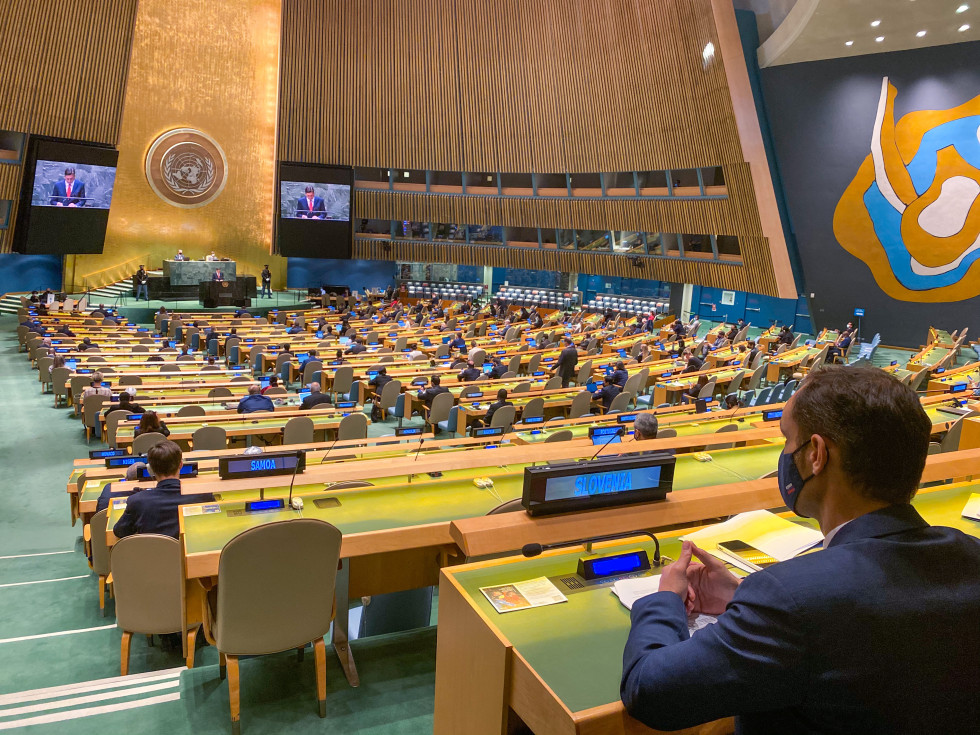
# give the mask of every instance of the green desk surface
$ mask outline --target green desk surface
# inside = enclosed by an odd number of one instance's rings
[[[461,518],[481,516],[501,503],[522,496],[524,464],[501,467],[447,471],[436,481],[426,475],[416,476],[410,484],[407,476],[399,475],[379,479],[375,488],[330,492],[321,484],[303,484],[299,476],[293,494],[303,495],[306,504],[301,516],[319,518],[335,524],[345,535],[451,521]],[[689,456],[678,456],[673,489],[678,490],[756,479],[776,468],[782,442],[765,445],[712,452],[713,461],[701,463]],[[258,491],[221,495],[231,503],[223,506],[221,513],[185,517],[185,538],[188,553],[199,553],[219,549],[238,533],[261,524],[300,516],[297,511],[235,515],[245,498],[255,499]],[[342,502],[339,507],[321,509],[315,508],[312,497],[334,496]],[[475,476],[488,476],[494,479],[493,492],[476,488],[471,482]],[[279,487],[266,487],[266,497],[286,496],[289,488],[287,483]]]
[[[629,612],[607,587],[569,595],[567,603],[498,615],[478,588],[573,572],[582,551],[578,550],[565,554],[457,572],[453,575],[471,601],[496,627],[569,709],[574,712],[619,701],[619,687],[622,669],[622,655],[629,629]],[[980,535],[980,522],[963,519],[959,515],[970,493],[979,490],[977,485],[924,493],[914,501],[917,509],[931,524],[952,526],[974,535]],[[679,552],[679,537],[661,539],[661,552],[674,559]],[[644,547],[652,557],[653,543],[630,544],[629,548]]]
[[[670,428],[675,429],[679,437],[703,434],[712,434],[722,427],[731,423],[729,417],[676,423],[669,424]],[[544,424],[540,429],[540,433],[533,434],[529,431],[522,431],[517,433],[518,437],[527,442],[538,442],[546,440],[553,433],[565,430],[571,430],[575,439],[587,437],[590,424],[581,424],[573,426],[558,426],[550,427]],[[745,415],[743,421],[736,420],[739,430],[761,428],[765,425],[760,413]],[[628,425],[627,430],[632,433],[632,426]],[[732,437],[738,437],[736,432]]]

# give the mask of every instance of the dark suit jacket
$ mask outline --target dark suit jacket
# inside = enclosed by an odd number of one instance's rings
[[[741,733],[806,734],[964,733],[977,731],[980,709],[980,542],[955,529],[928,526],[911,505],[898,505],[861,516],[842,527],[825,550],[768,567],[747,577],[719,621],[689,638],[683,601],[673,592],[659,592],[636,601],[631,612],[632,627],[625,649],[621,695],[629,713],[652,728],[673,730],[736,714]]]
[[[419,392],[418,396],[424,402],[426,406],[431,407],[433,399],[440,394],[448,392],[448,388],[441,386],[431,386]]]
[[[497,401],[489,405],[485,416],[483,420],[485,425],[489,426],[492,420],[493,416],[497,409],[507,406],[514,405],[510,402],[505,400],[503,401]]]
[[[325,403],[332,403],[331,399],[329,395],[321,392],[317,393],[313,393],[302,400],[300,407],[301,410],[309,410],[318,405]]]
[[[354,343],[346,350],[344,354],[359,354],[365,352],[367,349],[366,345]]]
[[[212,494],[180,495],[180,479],[167,479],[158,483],[156,487],[131,495],[121,518],[116,522],[113,531],[118,538],[141,533],[166,535],[178,539],[179,533],[178,506],[185,504],[195,504],[215,501]]]
[[[224,280],[224,276],[221,270],[219,269],[213,273],[212,280],[216,282]]]
[[[322,219],[326,216],[324,203],[322,198],[314,195],[313,200],[313,208],[311,213],[307,198],[304,196],[300,197],[297,201],[295,216],[299,218],[304,216]]]
[[[701,370],[703,366],[703,361],[696,356],[692,356],[688,361],[687,365],[681,374],[688,373],[697,372]]]
[[[629,377],[628,372],[624,369],[620,370],[614,370],[611,375],[615,384],[623,388]]]
[[[133,493],[135,484],[131,483],[122,487],[128,488],[123,491],[113,489],[113,483],[108,483],[104,488],[97,501],[96,513],[100,512],[108,508],[111,499],[128,497]]]
[[[570,380],[574,377],[576,368],[578,361],[578,354],[574,345],[563,349],[560,354],[555,366],[557,375],[561,376],[565,380]]]
[[[594,398],[601,400],[604,410],[608,410],[613,400],[622,392],[622,388],[615,384],[611,385],[604,385],[594,394]]]
[[[66,206],[72,203],[79,207],[84,207],[87,203],[85,200],[86,195],[84,183],[77,179],[73,182],[71,199],[67,197],[67,188],[64,179],[55,183],[48,204],[55,205],[59,202]]]
[[[482,375],[482,371],[474,366],[472,369],[468,367],[461,372],[458,377],[461,381],[468,382],[475,381]]]

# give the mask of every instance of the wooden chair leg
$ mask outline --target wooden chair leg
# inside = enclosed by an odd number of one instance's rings
[[[316,667],[316,674],[318,707],[319,715],[322,719],[326,717],[326,662],[325,643],[323,637],[314,641],[314,648]]]
[[[100,613],[103,618],[106,614],[105,607],[106,581],[106,577],[100,574],[98,578],[99,594],[99,601]]]
[[[187,642],[186,665],[188,669],[192,669],[194,665],[195,650],[196,638],[199,630],[199,626],[196,626],[187,632]]]
[[[130,648],[132,633],[125,630],[122,635],[121,646],[121,664],[120,668],[122,677],[128,675]]]
[[[238,657],[227,654],[225,657],[226,661],[229,690],[229,698],[232,729],[233,735],[239,735],[240,731],[240,689]]]
[[[225,654],[219,651],[219,676],[222,680],[226,678],[226,658]]]

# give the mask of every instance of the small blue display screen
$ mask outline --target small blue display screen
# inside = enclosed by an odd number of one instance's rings
[[[644,562],[643,555],[639,552],[634,553],[592,560],[590,562],[592,573],[595,577],[604,577],[633,572],[647,568]]]
[[[503,427],[489,427],[485,428],[477,429],[473,432],[474,437],[480,437],[499,436],[503,434]]]
[[[772,421],[780,419],[782,416],[783,412],[780,408],[780,410],[771,411],[767,411],[763,412],[762,416],[764,421]]]

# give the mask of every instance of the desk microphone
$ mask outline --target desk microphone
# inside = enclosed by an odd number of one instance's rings
[[[424,442],[424,436],[420,435],[420,440],[414,456],[413,458],[413,462],[417,460],[423,444]]]
[[[615,433],[611,434],[607,440],[588,461],[591,461],[597,458],[597,457],[614,439],[623,435],[623,429],[621,428]]]
[[[330,445],[318,464],[322,465],[336,444],[339,440],[339,431],[338,436]]]
[[[529,558],[538,556],[544,551],[581,545],[585,545],[587,552],[591,553],[592,545],[597,542],[609,541],[643,535],[649,536],[655,542],[655,552],[653,560],[657,566],[661,563],[660,547],[658,539],[652,532],[644,530],[638,530],[621,533],[599,536],[589,538],[544,545],[535,543],[530,543],[522,546],[522,555]]]
[[[729,423],[735,420],[735,416],[739,410],[740,410],[745,406],[739,404],[729,416]],[[739,422],[744,422],[744,417],[738,419]]]
[[[287,507],[290,507],[296,510],[302,510],[303,506],[303,499],[298,497],[294,500],[292,496],[295,479],[301,459],[303,455],[303,450],[297,450],[295,453],[296,461],[289,488]]]

